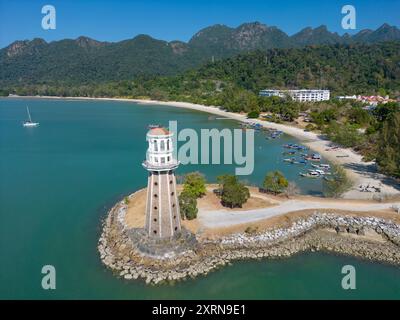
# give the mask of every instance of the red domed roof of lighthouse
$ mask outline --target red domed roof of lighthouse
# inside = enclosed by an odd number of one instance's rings
[[[168,135],[172,134],[165,128],[161,127],[157,128],[154,128],[150,130],[149,129],[148,135],[160,136],[164,135]]]

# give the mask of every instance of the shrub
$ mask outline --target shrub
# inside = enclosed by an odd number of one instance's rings
[[[350,189],[352,185],[351,180],[347,176],[345,171],[342,167],[338,165],[334,165],[332,169],[332,174],[331,178],[324,179],[323,184],[323,192],[326,197],[332,197],[337,198]]]
[[[197,172],[193,172],[185,175],[183,181],[184,179],[184,182],[183,191],[192,195],[193,197],[198,198],[202,197],[206,192],[206,188],[205,184],[206,182],[205,178],[201,173]]]
[[[280,171],[272,171],[274,172],[270,172],[265,176],[263,184],[263,188],[268,191],[273,193],[276,194],[284,192],[287,187],[288,187],[289,183],[288,181]]]
[[[182,219],[186,219],[191,220],[195,219],[197,216],[198,211],[197,204],[197,199],[192,194],[183,191],[179,196],[179,200],[180,212]]]
[[[308,131],[312,131],[316,129],[316,128],[312,123],[311,125],[310,123],[306,125],[305,130]]]
[[[260,112],[256,110],[252,110],[254,111],[250,111],[247,115],[248,118],[251,118],[255,119],[259,118],[260,114]]]
[[[250,195],[249,189],[240,182],[238,180],[236,176],[232,175],[223,175],[218,177],[217,177],[220,187],[221,201],[222,205],[227,206],[231,208],[238,207],[242,207],[243,204],[246,203]]]

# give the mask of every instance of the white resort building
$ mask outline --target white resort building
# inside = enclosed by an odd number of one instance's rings
[[[276,96],[281,97],[290,96],[293,100],[301,102],[312,102],[330,100],[330,91],[328,90],[309,89],[293,90],[286,90],[266,89],[259,91],[259,95],[267,97]]]

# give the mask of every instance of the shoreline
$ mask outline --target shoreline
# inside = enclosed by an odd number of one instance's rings
[[[317,211],[305,217],[298,219],[283,227],[276,227],[253,233],[235,233],[215,239],[203,239],[196,234],[198,245],[192,249],[178,255],[156,257],[148,256],[138,251],[131,236],[132,229],[128,229],[125,220],[127,207],[123,200],[110,209],[103,223],[103,228],[98,244],[98,249],[101,261],[118,276],[126,280],[142,279],[148,284],[157,284],[172,283],[206,274],[238,260],[286,258],[298,253],[320,251],[336,254],[349,255],[367,260],[396,265],[400,265],[400,225],[390,220],[372,216],[368,217],[327,213],[323,210]]]
[[[400,195],[400,189],[396,189],[393,185],[399,185],[395,180],[380,173],[376,172],[375,163],[363,161],[362,156],[351,149],[341,147],[336,150],[328,150],[333,144],[330,140],[325,140],[315,133],[311,132],[307,132],[302,129],[285,124],[279,124],[258,119],[247,119],[245,114],[240,114],[222,110],[217,106],[207,106],[186,102],[146,100],[122,98],[103,98],[81,97],[63,97],[41,96],[11,96],[6,98],[49,99],[95,101],[109,101],[130,102],[147,105],[160,105],[188,109],[216,115],[238,121],[244,123],[258,123],[264,127],[276,129],[296,138],[311,149],[319,153],[330,162],[341,165],[348,174],[353,183],[353,187],[343,195],[343,198],[352,199],[371,199],[396,195]],[[359,185],[371,185],[381,188],[381,193],[361,192],[358,188]]]

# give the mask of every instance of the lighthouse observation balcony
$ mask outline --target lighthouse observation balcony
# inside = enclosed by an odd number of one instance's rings
[[[158,163],[150,162],[149,160],[145,160],[142,164],[145,169],[152,171],[164,171],[173,170],[177,168],[179,166],[179,162],[175,160],[173,160],[167,163]]]

